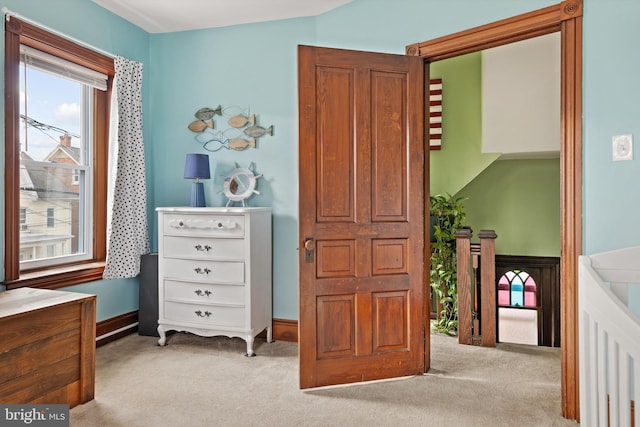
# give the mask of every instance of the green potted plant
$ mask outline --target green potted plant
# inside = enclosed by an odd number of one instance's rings
[[[450,335],[457,335],[458,325],[458,299],[457,286],[455,232],[462,228],[466,216],[463,203],[466,198],[461,197],[455,198],[449,194],[439,194],[430,196],[430,211],[431,243],[432,251],[431,256],[430,283],[432,291],[432,297],[439,302],[437,316],[433,326],[436,331]]]

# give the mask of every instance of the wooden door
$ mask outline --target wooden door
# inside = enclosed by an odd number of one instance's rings
[[[428,306],[425,279],[424,199],[425,154],[423,136],[424,64],[422,58],[406,56],[300,46],[298,51],[299,81],[299,189],[300,253],[299,332],[300,387],[305,388],[419,374],[429,365],[424,351],[429,344],[425,335],[425,310]]]

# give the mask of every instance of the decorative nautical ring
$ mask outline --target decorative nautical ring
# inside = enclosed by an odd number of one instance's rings
[[[243,207],[245,205],[245,200],[254,194],[260,194],[255,188],[257,179],[263,176],[261,174],[257,175],[251,170],[252,164],[245,168],[236,168],[228,175],[224,179],[223,189],[224,195],[228,198],[227,207],[233,202],[241,202]]]

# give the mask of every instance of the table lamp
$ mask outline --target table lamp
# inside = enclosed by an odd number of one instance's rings
[[[205,197],[203,183],[200,182],[201,179],[210,179],[209,155],[205,154],[188,153],[186,157],[184,176],[185,179],[194,179],[192,186],[190,202],[190,207],[205,207]]]

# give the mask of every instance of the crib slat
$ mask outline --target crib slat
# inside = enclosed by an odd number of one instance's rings
[[[620,425],[623,426],[630,426],[630,376],[629,353],[626,351],[619,345],[619,405],[620,413],[619,411]]]
[[[597,359],[598,387],[597,401],[599,420],[599,426],[608,426],[608,403],[606,386],[607,368],[607,353],[606,334],[601,325],[598,325],[597,335],[598,339],[597,345],[598,355]]]
[[[586,408],[588,412],[588,420],[586,420],[585,425],[593,425],[598,419],[598,411],[597,398],[598,394],[597,383],[597,377],[591,374],[597,368],[597,323],[593,320],[586,313],[585,318],[585,326],[588,328],[584,336],[588,338],[586,352],[589,356],[585,358],[588,364],[585,367],[584,373],[581,377],[586,383],[586,391],[588,394],[586,405],[587,404]]]
[[[611,397],[609,403],[609,412],[611,424],[613,426],[620,426],[620,378],[619,374],[620,370],[620,366],[618,362],[618,344],[612,337],[608,337],[609,345],[609,394]]]
[[[609,393],[610,397],[609,402],[610,422],[612,426],[621,426],[620,421],[620,407],[619,378],[620,369],[619,368],[619,351],[618,344],[614,338],[608,335],[608,362]]]
[[[639,401],[640,389],[640,369],[639,362],[638,358],[634,357],[633,360],[634,383],[634,426],[639,427],[640,425],[640,413],[635,406],[635,402]]]

